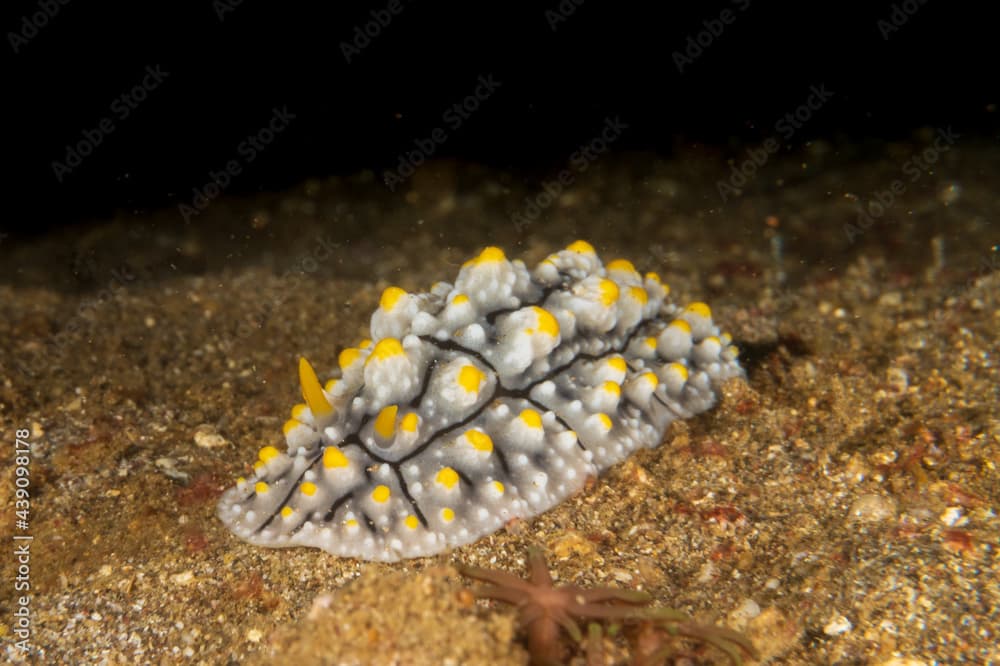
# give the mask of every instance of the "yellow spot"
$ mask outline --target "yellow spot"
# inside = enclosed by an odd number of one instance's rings
[[[302,483],[300,487],[301,493],[306,496],[310,497],[314,496],[317,490],[317,486],[313,483],[308,481]]]
[[[398,409],[396,405],[390,405],[383,408],[379,413],[374,422],[374,429],[377,435],[384,439],[389,439],[394,435],[395,429],[395,423]]]
[[[261,448],[259,452],[259,458],[262,462],[266,463],[273,459],[279,455],[279,451],[275,447],[271,446],[266,446]]]
[[[242,485],[246,483],[246,479],[245,478],[241,476],[236,479],[236,484],[238,485]]]
[[[400,341],[394,338],[384,338],[377,343],[371,353],[366,363],[374,359],[382,361],[398,355],[405,354]]]
[[[615,303],[619,297],[619,289],[617,285],[614,281],[606,279],[602,279],[599,284],[599,289],[601,293],[600,299],[602,304],[605,306],[609,306]]]
[[[349,467],[349,460],[339,448],[331,445],[324,450],[323,457],[323,467],[327,469]]]
[[[536,313],[539,330],[553,337],[557,336],[560,330],[558,322],[552,314],[543,308],[534,305],[533,309]]]
[[[603,426],[606,430],[610,430],[613,424],[611,418],[606,414],[600,413],[602,414],[598,414],[598,418]]]
[[[686,321],[681,319],[676,319],[671,322],[670,327],[678,328],[686,333],[691,334],[691,328],[690,324]]]
[[[695,302],[690,304],[685,308],[685,312],[697,315],[701,317],[711,319],[711,311],[708,305],[702,302]]]
[[[625,372],[627,369],[627,364],[624,358],[619,356],[620,357],[613,357],[607,360],[607,365],[612,369],[619,372]]]
[[[404,519],[404,523],[407,528],[411,530],[415,530],[419,525],[419,521],[416,516],[411,514]]]
[[[656,350],[657,345],[657,339],[654,337],[648,337],[644,339],[644,343],[648,348]]]
[[[358,524],[357,520],[353,519],[349,519],[345,521],[344,525],[348,528],[354,528],[358,527]]]
[[[499,481],[494,481],[493,484],[494,489],[501,495],[505,492],[505,488],[503,483]]]
[[[721,342],[726,345],[731,344],[732,340],[732,336],[727,332],[723,332],[720,338]]]
[[[662,280],[658,273],[652,271],[645,274],[645,278],[648,280],[658,284],[662,284]]]
[[[377,503],[383,503],[387,501],[391,494],[390,489],[384,485],[379,485],[371,492],[371,499]]]
[[[263,481],[259,481],[255,483],[254,488],[255,493],[259,495],[266,495],[269,491],[269,487],[267,483]]]
[[[459,293],[452,299],[451,304],[460,305],[468,303],[469,299],[467,295]]]
[[[465,433],[470,443],[477,451],[490,452],[493,450],[493,442],[489,435],[478,430],[470,430]]]
[[[738,357],[738,356],[740,352],[739,348],[734,345],[730,345],[728,348],[731,352],[734,358]]]
[[[324,417],[330,415],[333,411],[333,407],[327,400],[314,370],[304,357],[300,357],[299,368],[299,375],[303,398],[315,417]]]
[[[632,298],[640,303],[644,305],[648,302],[648,295],[645,289],[641,287],[635,286],[629,287],[629,293]]]
[[[290,413],[290,416],[292,419],[301,420],[305,411],[307,408],[306,404],[301,403],[293,406]]]
[[[689,375],[687,367],[680,363],[673,363],[669,366],[673,371],[680,375],[683,380],[686,381]]]
[[[485,380],[485,374],[476,367],[472,365],[465,365],[460,369],[457,380],[459,385],[467,391],[471,393],[478,393],[481,382]]]
[[[419,416],[415,413],[411,412],[406,414],[402,419],[400,423],[400,429],[406,432],[416,432],[419,424]]]
[[[338,362],[341,369],[346,370],[354,364],[361,357],[361,351],[356,348],[346,348],[341,351],[338,357]]]
[[[607,381],[603,383],[602,387],[605,392],[610,394],[615,397],[619,397],[621,393],[621,389],[619,385],[612,381]]]
[[[633,264],[629,260],[623,259],[617,259],[610,262],[605,266],[608,271],[620,271],[632,273],[636,273],[637,272]]]
[[[570,251],[585,254],[596,254],[594,247],[586,241],[581,240],[577,240],[565,248]]]
[[[654,373],[650,372],[646,372],[640,377],[649,383],[654,390],[658,386],[659,382],[658,378]]]
[[[520,413],[519,417],[526,425],[532,428],[542,428],[542,422],[541,415],[536,410],[530,409],[525,409]]]
[[[253,469],[257,472],[258,472],[265,467],[265,463],[259,460],[258,459],[253,465]]]
[[[444,522],[449,523],[453,521],[455,517],[455,512],[450,508],[446,507],[441,510],[441,518]]]
[[[280,515],[281,513],[282,518],[288,518],[294,514],[294,510],[290,506],[286,506],[281,509]]]
[[[372,346],[372,340],[368,338],[364,338],[356,345],[359,349],[363,349]]]
[[[449,467],[443,467],[436,475],[435,481],[439,484],[450,490],[459,482],[459,477],[456,471]]]
[[[384,311],[389,312],[394,308],[401,298],[407,295],[406,294],[405,290],[395,286],[390,286],[383,291],[380,300],[380,308]]]
[[[494,246],[490,246],[483,249],[478,257],[472,261],[476,264],[501,262],[506,259],[504,252],[499,248]]]
[[[715,336],[709,336],[703,341],[714,342],[720,345],[722,344],[719,338]]]
[[[282,430],[283,434],[287,436],[291,431],[303,424],[295,419],[288,419],[283,425]]]

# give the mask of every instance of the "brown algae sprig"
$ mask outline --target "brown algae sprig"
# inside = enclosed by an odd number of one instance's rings
[[[588,664],[603,664],[603,637],[605,632],[616,633],[624,626],[638,627],[640,638],[633,647],[633,664],[661,664],[672,654],[671,637],[686,637],[714,647],[725,653],[733,664],[742,664],[741,651],[755,658],[757,654],[749,639],[741,633],[720,627],[695,623],[685,613],[672,609],[653,606],[653,598],[646,593],[605,587],[589,589],[574,585],[554,585],[541,548],[531,547],[528,552],[529,577],[523,579],[501,570],[484,569],[461,564],[456,566],[464,576],[490,584],[472,591],[476,597],[506,602],[519,608],[521,629],[526,633],[532,664],[562,664],[568,648],[576,645],[586,653]],[[562,641],[560,629],[574,642],[568,646]],[[587,636],[580,630],[580,621],[587,622]]]

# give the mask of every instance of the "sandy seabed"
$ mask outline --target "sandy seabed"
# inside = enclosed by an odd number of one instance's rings
[[[524,572],[527,545],[540,543],[559,581],[646,590],[660,603],[745,632],[759,648],[762,663],[909,665],[1000,660],[1000,517],[1000,369],[1000,199],[1000,155],[989,147],[959,142],[923,171],[904,168],[934,140],[861,150],[818,142],[794,158],[773,157],[723,202],[718,182],[732,184],[730,165],[709,150],[692,151],[667,161],[640,155],[602,158],[551,199],[509,174],[445,162],[425,166],[393,193],[371,175],[308,182],[289,192],[249,199],[218,199],[185,225],[176,209],[115,219],[29,239],[3,239],[0,273],[0,421],[6,442],[0,450],[0,530],[9,545],[0,561],[0,641],[12,663],[524,664],[528,659],[512,608],[470,602],[453,562]],[[298,400],[296,361],[305,354],[325,376],[342,348],[363,338],[382,289],[393,284],[414,292],[455,276],[461,262],[489,243],[532,264],[579,237],[590,241],[605,260],[625,256],[641,270],[659,270],[677,301],[706,300],[741,348],[749,379],[729,382],[716,410],[670,427],[660,448],[637,454],[554,511],[441,556],[388,565],[340,559],[314,549],[270,550],[241,543],[215,517],[215,501],[265,444],[278,444],[287,409]],[[18,554],[27,542],[31,652],[18,650]],[[724,664],[723,655],[678,642],[679,660]],[[28,469],[28,515],[15,502],[19,467]],[[629,642],[609,639],[608,659],[627,662]],[[30,442],[30,461],[16,460],[17,438]]]

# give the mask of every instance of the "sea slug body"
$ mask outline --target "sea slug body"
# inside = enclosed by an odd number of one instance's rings
[[[709,306],[697,302],[681,307],[668,301],[669,290],[655,273],[639,274],[630,262],[620,259],[603,265],[591,245],[579,240],[529,270],[521,260],[510,261],[499,248],[489,247],[463,265],[454,284],[436,283],[428,293],[410,294],[394,286],[385,290],[370,323],[371,338],[339,353],[340,375],[323,386],[309,362],[300,358],[299,374],[304,402],[294,407],[283,429],[288,448],[262,447],[250,478],[241,478],[219,501],[218,516],[240,538],[263,547],[314,546],[340,556],[386,561],[431,555],[493,533],[511,519],[537,516],[581,489],[588,476],[596,476],[640,448],[658,446],[669,422],[709,410],[723,381],[743,374],[731,338],[714,324]]]

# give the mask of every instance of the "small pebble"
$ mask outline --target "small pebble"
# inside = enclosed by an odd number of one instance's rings
[[[899,307],[902,303],[902,294],[898,291],[884,292],[879,298],[878,305],[884,307]]]
[[[851,505],[848,511],[849,518],[863,522],[879,522],[895,518],[896,512],[895,502],[889,498],[876,494],[866,494],[857,498]]]
[[[187,585],[195,581],[195,577],[192,570],[188,570],[171,576],[171,582],[176,585]]]
[[[253,643],[259,643],[263,636],[263,634],[260,630],[256,629],[252,629],[247,632],[246,636],[247,640]]]
[[[761,611],[760,605],[752,599],[748,598],[733,612],[732,617],[737,620],[741,620],[748,621],[760,615]]]
[[[194,441],[197,446],[208,449],[217,448],[228,445],[229,442],[217,432],[213,426],[206,424],[202,424],[197,427],[194,433]]]
[[[949,527],[953,527],[963,525],[968,522],[967,518],[963,517],[961,507],[953,506],[947,508],[939,517],[940,522]]]
[[[190,474],[177,469],[175,459],[164,457],[156,459],[155,463],[156,467],[162,471],[169,479],[186,484],[190,479]]]
[[[826,635],[831,636],[836,636],[842,634],[851,630],[853,626],[851,622],[843,615],[835,615],[825,626],[823,630]]]

